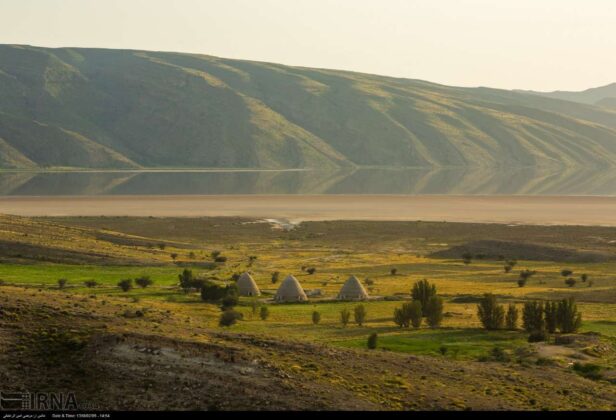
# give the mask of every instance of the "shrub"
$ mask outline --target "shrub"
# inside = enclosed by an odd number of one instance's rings
[[[214,259],[214,261],[217,263],[226,263],[227,261],[227,257],[223,256],[219,256]]]
[[[427,319],[428,324],[431,328],[435,328],[439,327],[442,321],[443,317],[443,299],[436,296],[432,296],[428,302],[425,308],[425,315]]]
[[[184,269],[182,273],[178,275],[179,279],[180,287],[185,291],[183,292],[187,292],[194,287],[194,283],[195,279],[194,279],[192,271],[187,269]]]
[[[378,336],[377,333],[373,333],[371,334],[370,334],[367,341],[367,345],[368,349],[376,349],[377,347]]]
[[[367,312],[364,306],[365,305],[357,305],[354,309],[354,319],[356,323],[360,326],[362,326],[366,320],[367,314]]]
[[[580,277],[582,282],[585,283],[586,283],[588,279],[588,275],[584,273],[585,274],[580,275],[582,276]]]
[[[441,355],[445,356],[447,354],[448,350],[448,348],[446,346],[442,345],[439,347],[439,351]]]
[[[468,253],[464,253],[463,255],[462,253],[462,260],[465,265],[467,265],[471,264],[472,260],[472,254]]]
[[[538,330],[530,333],[528,340],[529,343],[539,342],[543,342],[548,340],[550,338],[545,330]]]
[[[503,306],[498,304],[495,296],[487,292],[477,307],[477,315],[484,328],[488,330],[493,330],[502,329],[505,323],[505,311]]]
[[[517,329],[519,314],[519,312],[515,304],[509,304],[507,312],[505,318],[505,324],[507,329],[513,331]]]
[[[350,319],[351,314],[349,310],[345,308],[346,309],[341,310],[340,313],[340,319],[341,323],[345,328],[348,324]]]
[[[513,267],[508,265],[504,265],[504,271],[505,273],[509,273],[511,272]]]
[[[136,279],[135,282],[138,285],[142,288],[146,288],[149,286],[153,284],[153,282],[149,276],[143,276]]]
[[[196,257],[195,253],[192,251],[188,254],[188,258],[191,259],[195,259]]]
[[[174,261],[177,259],[178,255],[177,253],[171,253],[170,256]]]
[[[573,271],[569,269],[565,269],[561,270],[561,275],[564,277],[570,277],[573,273]]]
[[[573,297],[568,299],[564,299],[558,303],[557,314],[558,325],[561,332],[564,333],[572,333],[577,331],[581,325],[582,321],[581,313],[577,312],[577,306]]]
[[[158,246],[160,250],[164,250],[166,248],[166,244],[164,243],[159,243]]]
[[[260,316],[261,320],[266,321],[269,316],[269,310],[267,306],[262,306],[260,310]]]
[[[555,333],[558,327],[558,306],[556,302],[546,302],[544,309],[544,321],[547,332],[551,334]]]
[[[221,251],[217,250],[215,250],[211,252],[210,255],[212,259],[213,261],[221,255]]]
[[[602,370],[601,366],[594,364],[589,363],[585,364],[579,362],[575,362],[573,366],[573,370],[580,374],[582,376],[589,379],[595,380],[599,380],[603,378],[603,376],[601,372]]]
[[[236,284],[233,284],[225,287],[225,292],[224,296],[221,301],[222,310],[226,310],[234,307],[238,305],[239,301],[239,292],[238,288]]]
[[[520,272],[520,279],[524,280],[525,282],[527,281],[538,272],[534,271],[532,271],[528,269],[527,269]]]
[[[544,312],[543,303],[535,301],[531,302],[524,303],[523,314],[523,324],[524,328],[527,332],[531,333],[544,330]]]
[[[364,282],[367,286],[371,286],[374,285],[374,280],[370,279],[371,278],[366,278]]]
[[[565,284],[570,287],[574,287],[577,282],[575,279],[570,277],[565,280]]]
[[[66,279],[60,279],[57,281],[59,289],[63,289],[66,285],[68,282],[68,280]]]
[[[496,346],[490,351],[490,355],[491,359],[500,362],[508,362],[510,359],[509,355],[507,354],[503,348]]]
[[[316,271],[316,268],[312,267],[308,268],[307,267],[306,271],[309,275],[313,275]]]
[[[99,285],[98,284],[95,280],[88,280],[84,282],[84,285],[89,288],[93,288]]]
[[[312,321],[314,325],[320,324],[319,323],[321,319],[321,316],[319,312],[317,311],[313,311],[312,316]]]
[[[219,326],[224,327],[229,327],[237,323],[237,321],[242,319],[243,315],[240,313],[230,309],[223,311],[223,312],[220,317],[219,322]]]
[[[239,280],[240,276],[240,274],[238,273],[233,273],[231,277],[231,281],[237,282]]]
[[[132,279],[124,279],[119,282],[118,285],[122,290],[122,291],[126,292],[133,288],[133,283]]]
[[[412,299],[420,302],[423,308],[427,308],[428,302],[432,297],[436,296],[437,291],[435,285],[429,283],[428,279],[424,279],[415,283],[411,291]]]
[[[520,288],[524,287],[526,285],[527,281],[527,279],[525,278],[521,278],[519,279],[518,279],[517,283]]]
[[[398,268],[393,268],[390,270],[390,274],[393,276],[395,276],[396,275],[398,270],[396,269]]]
[[[280,272],[276,271],[277,272],[273,272],[271,276],[271,282],[272,284],[276,284],[279,280],[280,274]]]

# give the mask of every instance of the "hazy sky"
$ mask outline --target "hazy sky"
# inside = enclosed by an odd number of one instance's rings
[[[191,52],[304,66],[343,69],[428,80],[451,85],[552,90],[577,90],[616,82],[616,0],[0,0],[0,43],[15,43],[54,47],[67,46],[123,48]]]

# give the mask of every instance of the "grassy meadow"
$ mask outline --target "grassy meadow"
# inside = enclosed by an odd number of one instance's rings
[[[60,293],[92,296],[101,299],[121,299],[146,308],[167,308],[204,327],[218,328],[219,309],[214,305],[202,302],[199,293],[184,293],[178,286],[178,275],[187,267],[198,277],[230,282],[233,274],[249,271],[263,293],[259,298],[241,298],[238,308],[244,319],[229,329],[237,332],[318,342],[344,347],[364,348],[368,334],[378,332],[380,347],[390,351],[465,359],[487,354],[495,346],[513,350],[526,346],[527,335],[521,331],[483,331],[476,314],[477,299],[485,293],[494,293],[502,303],[515,303],[520,309],[525,301],[536,299],[558,299],[574,295],[583,314],[582,332],[595,331],[610,340],[616,336],[616,262],[564,262],[520,260],[510,273],[504,272],[504,261],[497,259],[474,259],[467,265],[460,259],[431,258],[430,253],[455,245],[446,229],[435,224],[435,237],[396,235],[387,226],[379,237],[378,226],[359,232],[358,236],[371,234],[372,241],[355,240],[343,222],[325,222],[319,227],[300,228],[287,232],[265,223],[252,223],[215,219],[190,223],[189,219],[164,223],[161,219],[100,218],[33,221],[12,219],[11,239],[18,237],[20,229],[29,232],[23,241],[36,241],[35,232],[43,238],[50,230],[60,236],[64,235],[63,243],[76,248],[86,242],[95,249],[102,238],[109,240],[99,247],[115,257],[125,255],[133,264],[113,264],[113,258],[102,264],[18,260],[13,258],[0,264],[0,279],[6,284],[56,291]],[[394,309],[410,299],[410,290],[414,282],[425,278],[436,285],[439,296],[445,299],[444,318],[440,329],[432,330],[424,326],[419,330],[399,329],[392,321]],[[349,275],[357,275],[372,298],[363,304],[367,310],[367,321],[361,328],[352,322],[345,328],[340,323],[340,311],[345,308],[351,311],[359,303],[335,301],[338,292]],[[280,283],[288,273],[295,275],[307,292],[320,289],[322,295],[302,304],[275,304],[270,301],[279,285],[272,283],[272,272],[280,272]],[[123,292],[116,284],[123,279],[133,279],[148,275],[155,283],[151,286]],[[538,271],[523,288],[518,286],[519,272],[526,269]],[[566,267],[578,281],[574,287],[569,287],[560,272]],[[228,259],[225,263],[213,264],[211,254],[215,249]],[[258,313],[263,304],[269,308],[268,320],[261,320]],[[322,316],[319,325],[313,325],[311,317],[315,310]],[[97,287],[88,288],[83,283],[89,280],[97,281]],[[67,279],[67,285],[60,291],[58,279]],[[311,266],[317,269],[313,275],[304,271]],[[579,280],[582,272],[588,276],[586,283]],[[155,245],[167,240],[164,249]],[[498,228],[486,225],[486,232]],[[105,237],[96,233],[104,228]],[[164,231],[174,225],[173,232]]]

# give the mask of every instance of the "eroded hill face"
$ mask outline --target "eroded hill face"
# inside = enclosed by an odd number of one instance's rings
[[[285,168],[329,168],[350,166],[427,167],[456,166],[612,166],[616,164],[616,113],[607,108],[494,89],[468,89],[449,87],[419,81],[337,71],[290,67],[274,64],[222,59],[203,55],[117,50],[79,49],[54,49],[0,45],[0,168],[72,167],[105,168],[158,167]]]

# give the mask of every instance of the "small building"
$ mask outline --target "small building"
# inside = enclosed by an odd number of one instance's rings
[[[353,275],[347,280],[341,289],[337,297],[338,300],[365,300],[369,297],[367,292],[364,287],[358,279]]]
[[[299,282],[293,275],[287,276],[278,289],[274,299],[277,302],[304,302],[308,300],[308,299],[304,291]]]
[[[238,291],[240,296],[245,296],[249,297],[258,296],[261,294],[260,290],[251,275],[247,272],[244,272],[239,278],[237,282]]]

